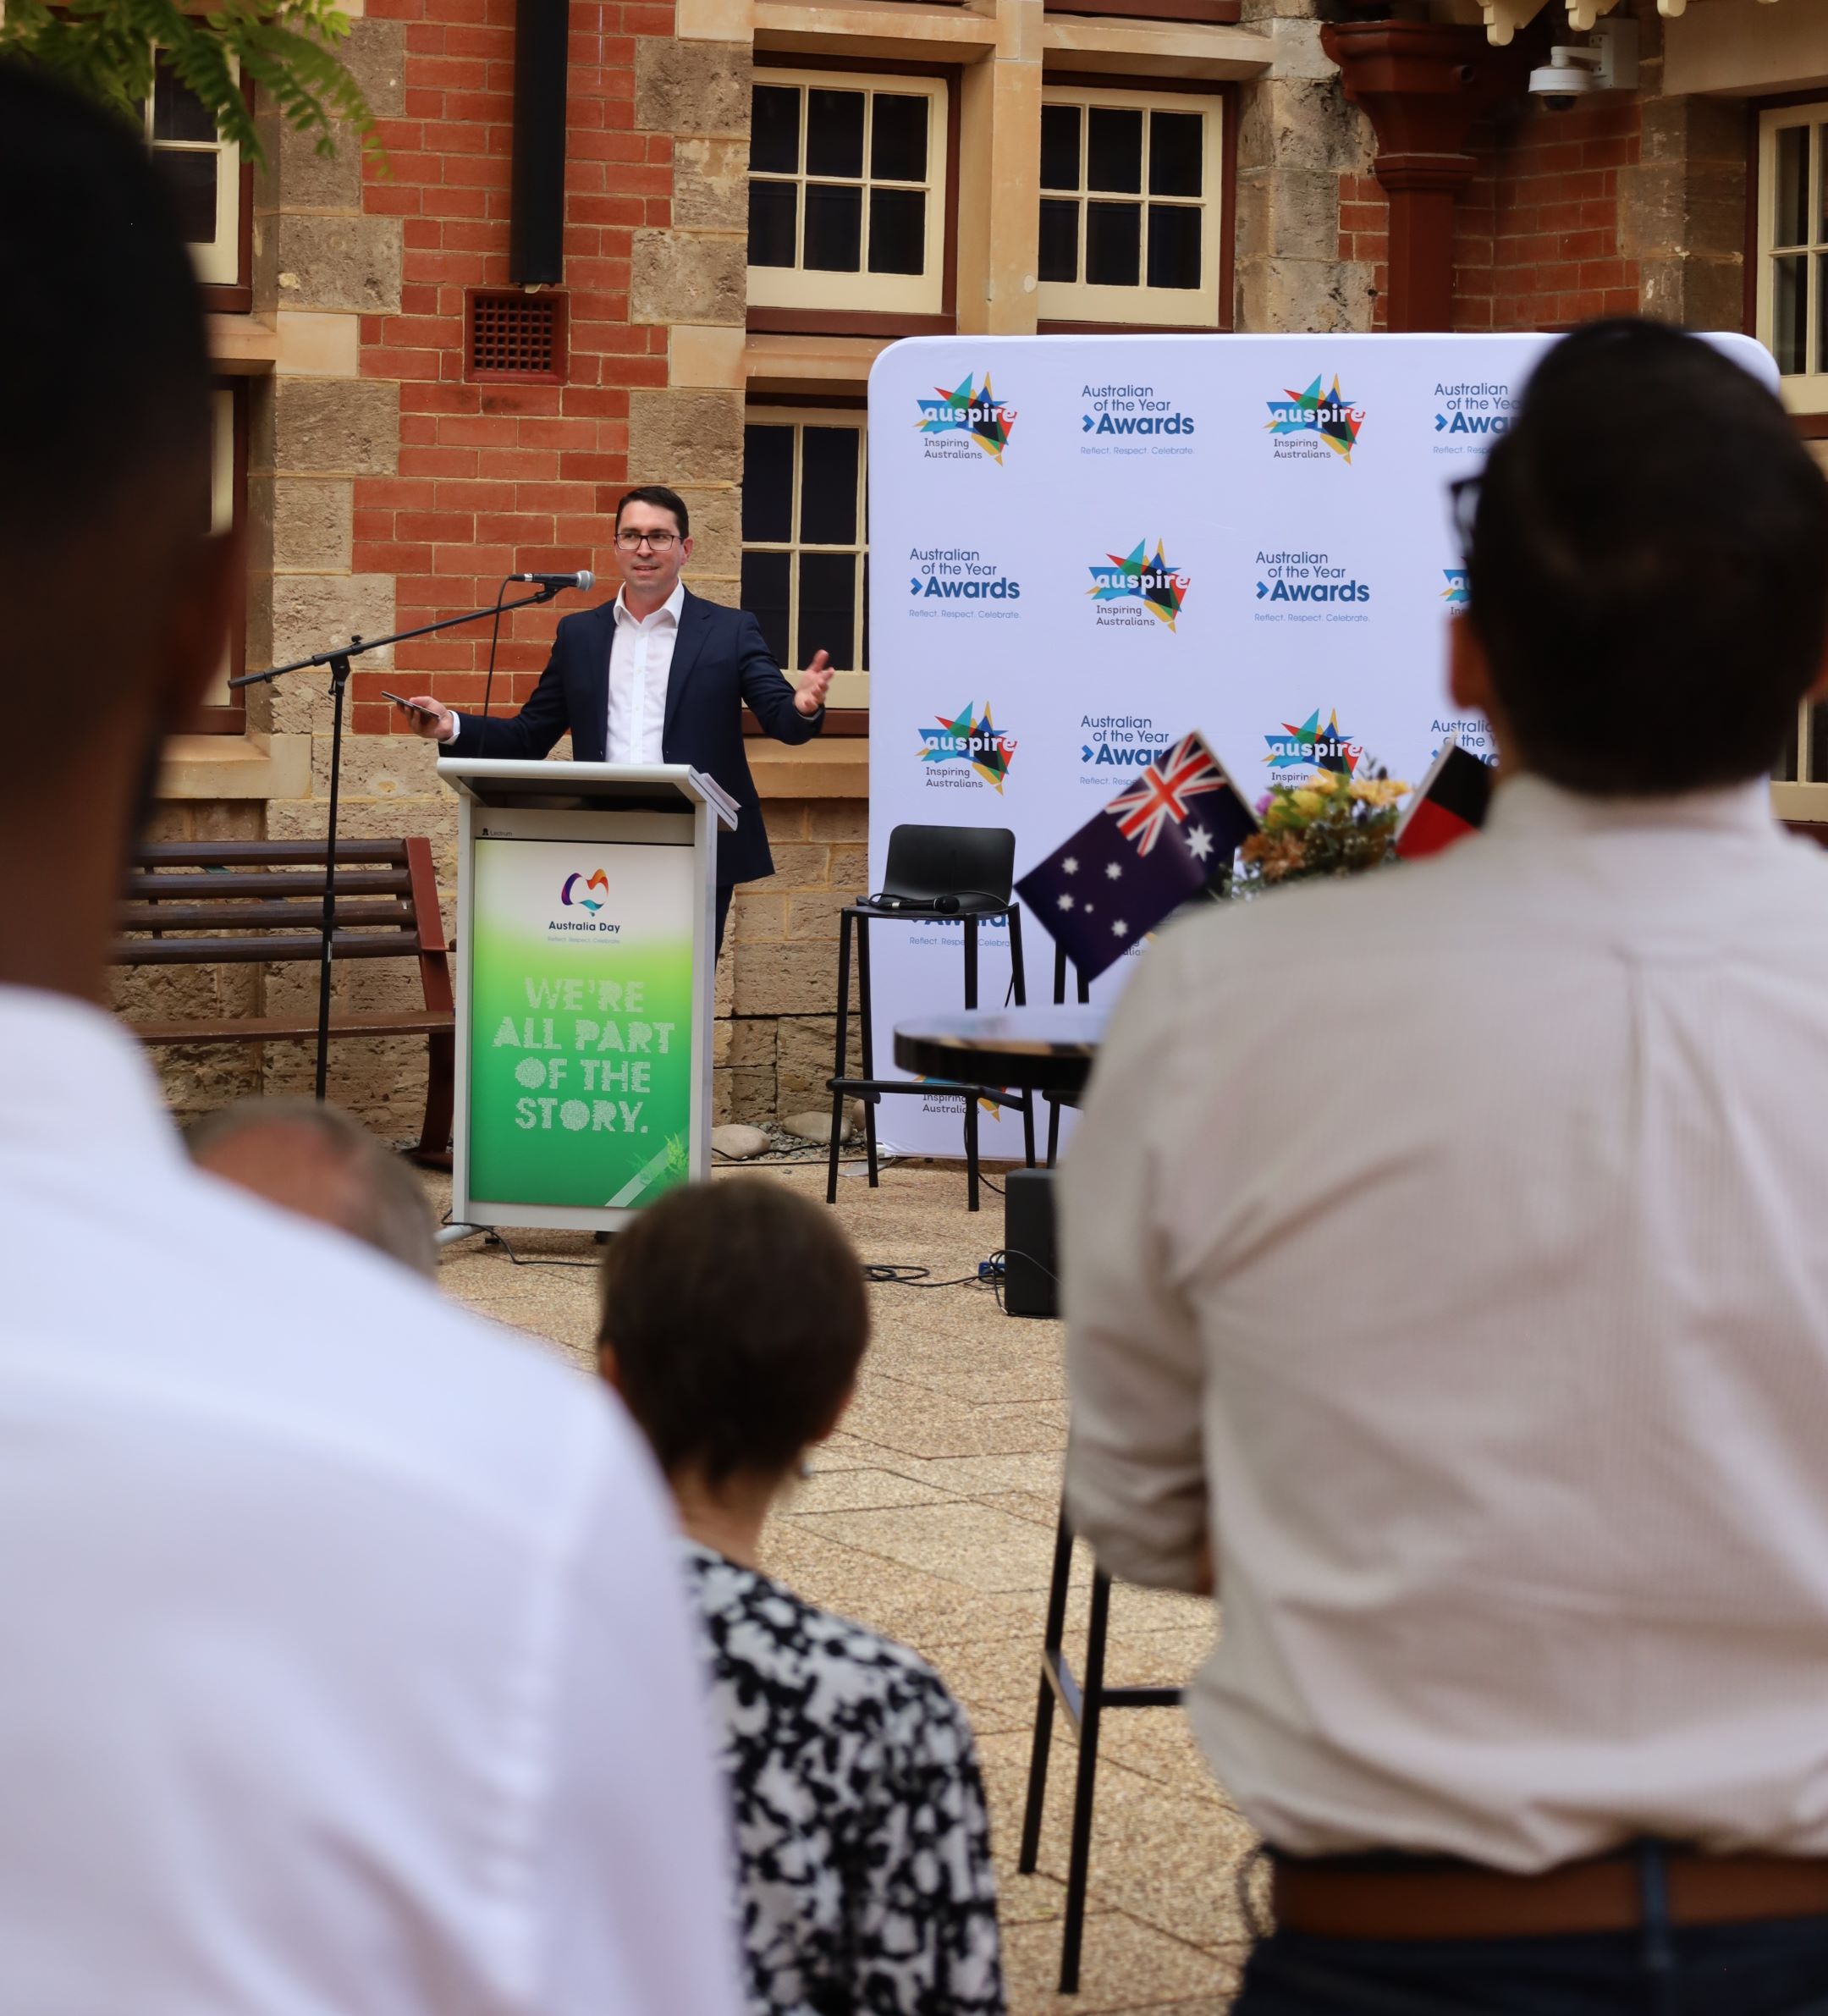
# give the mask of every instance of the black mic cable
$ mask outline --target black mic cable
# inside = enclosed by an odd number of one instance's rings
[[[506,589],[515,576],[504,576],[498,587],[492,628],[482,715],[484,721],[488,719],[498,635]]]

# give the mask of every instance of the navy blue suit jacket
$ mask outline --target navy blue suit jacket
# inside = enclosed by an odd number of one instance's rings
[[[795,707],[793,689],[773,659],[755,617],[685,592],[665,702],[662,760],[695,767],[714,779],[741,808],[735,832],[719,831],[717,874],[719,886],[768,876],[774,868],[757,796],[744,751],[741,708],[746,702],[768,735],[789,745],[806,742],[819,732],[824,715],[805,716]],[[614,618],[614,600],[559,621],[547,666],[533,694],[515,716],[498,719],[463,714],[458,737],[445,747],[452,756],[527,760],[542,759],[569,729],[575,760],[602,763],[606,756],[608,664]]]

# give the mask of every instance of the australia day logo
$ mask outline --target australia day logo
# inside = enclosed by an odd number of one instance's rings
[[[1514,415],[1516,399],[1509,384],[1473,381],[1437,383],[1434,388],[1433,447],[1437,455],[1484,452],[1495,437],[1507,432]]]
[[[1000,795],[1016,748],[1016,738],[995,728],[988,700],[979,712],[969,702],[955,718],[936,717],[939,725],[921,730],[921,757],[928,786],[975,788],[979,783],[991,786]]]
[[[978,385],[969,373],[956,388],[936,388],[937,397],[917,399],[920,416],[916,431],[922,436],[927,460],[975,460],[980,451],[999,465],[1017,416],[1016,408],[995,397],[988,370]]]
[[[911,548],[908,613],[916,619],[944,616],[1016,617],[1022,591],[1021,581],[1006,574],[977,548]]]
[[[610,896],[608,878],[599,868],[586,876],[577,871],[566,875],[559,891],[559,907],[573,915],[551,917],[547,925],[548,939],[582,935],[619,936],[621,923],[598,917]],[[588,914],[581,917],[574,914],[580,910]]]
[[[603,901],[593,898],[586,891],[600,889],[607,900],[608,884],[605,873],[598,868],[586,879],[576,872],[569,874],[561,888],[560,899],[562,906],[570,907],[576,903],[593,913],[603,908]]]
[[[1153,559],[1147,557],[1147,540],[1141,541],[1127,556],[1108,554],[1105,562],[1090,566],[1093,584],[1087,593],[1098,606],[1096,620],[1099,626],[1151,627],[1159,624],[1173,632],[1191,583],[1191,576],[1168,561],[1163,541],[1158,539]]]
[[[1265,427],[1275,442],[1275,460],[1340,460],[1348,464],[1368,413],[1345,397],[1335,373],[1330,392],[1322,393],[1323,377],[1318,375],[1305,390],[1287,389],[1280,398],[1267,401],[1270,417]]]
[[[1283,723],[1280,733],[1266,736],[1267,751],[1264,762],[1275,771],[1309,768],[1327,770],[1350,778],[1363,753],[1363,745],[1350,737],[1340,727],[1335,709],[1323,728],[1318,708],[1300,724]]]
[[[1148,384],[1126,383],[1082,386],[1080,451],[1083,456],[1192,455],[1196,422],[1194,415],[1181,409],[1176,400]]]

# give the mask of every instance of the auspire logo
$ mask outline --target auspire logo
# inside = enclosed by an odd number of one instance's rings
[[[1100,606],[1096,620],[1101,625],[1137,625],[1159,622],[1173,631],[1191,583],[1191,576],[1166,560],[1164,542],[1159,538],[1153,559],[1146,558],[1147,541],[1142,541],[1127,556],[1108,555],[1105,563],[1090,566],[1093,584],[1087,594],[1099,605],[1141,604],[1141,608]]]
[[[939,727],[921,730],[921,761],[929,769],[928,785],[972,786],[976,781],[990,785],[1000,795],[1016,747],[1015,738],[994,728],[988,701],[977,714],[970,702],[954,718],[937,717]],[[962,765],[958,770],[935,769],[935,766]]]
[[[999,465],[1017,416],[1016,407],[995,399],[988,370],[977,386],[970,374],[953,390],[937,387],[938,397],[917,399],[920,416],[916,431],[926,438],[927,459],[973,459],[979,449]]]
[[[575,872],[567,877],[561,889],[561,906],[570,907],[575,903],[593,913],[603,908],[603,901],[594,900],[587,894],[574,894],[581,884],[583,890],[601,890],[606,901],[608,889],[608,879],[602,869],[592,873],[587,880]]]
[[[1363,746],[1340,730],[1335,709],[1330,713],[1326,727],[1321,727],[1318,708],[1302,724],[1283,724],[1281,734],[1266,736],[1267,752],[1264,762],[1275,771],[1297,768],[1324,769],[1350,778],[1363,753]]]
[[[1322,394],[1323,379],[1319,375],[1303,392],[1288,388],[1280,399],[1267,401],[1270,417],[1265,427],[1276,443],[1275,459],[1339,459],[1349,464],[1367,415],[1366,409],[1346,399],[1335,373],[1329,393]]]
[[[1447,568],[1443,570],[1447,585],[1441,592],[1441,599],[1451,611],[1457,613],[1466,608],[1469,602],[1469,570],[1466,568]]]

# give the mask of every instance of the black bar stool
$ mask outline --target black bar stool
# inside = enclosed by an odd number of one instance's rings
[[[1069,959],[1063,943],[1056,939],[1053,994],[1054,1005],[1062,1005],[1065,1004],[1068,969],[1071,965],[1076,989],[1076,1001],[1082,1005],[1089,1001],[1089,983]],[[1051,1170],[1056,1165],[1061,1106],[1076,1106],[1081,1103],[1078,1095],[1051,1093],[1046,1095],[1049,1111],[1046,1166]]]
[[[891,830],[882,891],[840,912],[834,1072],[828,1082],[833,1099],[828,1177],[828,1204],[835,1204],[845,1102],[852,1095],[863,1098],[869,1186],[879,1187],[875,1105],[883,1095],[957,1096],[962,1099],[969,1210],[979,1209],[978,1099],[1022,1112],[1027,1166],[1035,1166],[1034,1104],[1032,1095],[930,1080],[881,1079],[874,1076],[874,1042],[867,928],[872,919],[959,922],[964,929],[964,1007],[974,1011],[978,1003],[978,927],[988,919],[1007,918],[1014,1003],[1027,1005],[1020,906],[1012,898],[1015,834],[1008,829],[905,825]],[[846,1076],[853,926],[855,929],[862,1044],[862,1076]]]
[[[1185,1694],[1180,1686],[1109,1686],[1104,1680],[1111,1578],[1093,1563],[1083,1684],[1075,1677],[1062,1646],[1071,1577],[1073,1537],[1063,1506],[1057,1530],[1018,1866],[1019,1873],[1032,1874],[1037,1867],[1056,1700],[1078,1741],[1059,1990],[1063,1995],[1078,1991],[1087,1898],[1097,1763],[1102,1716],[1106,1710],[1179,1706]]]

